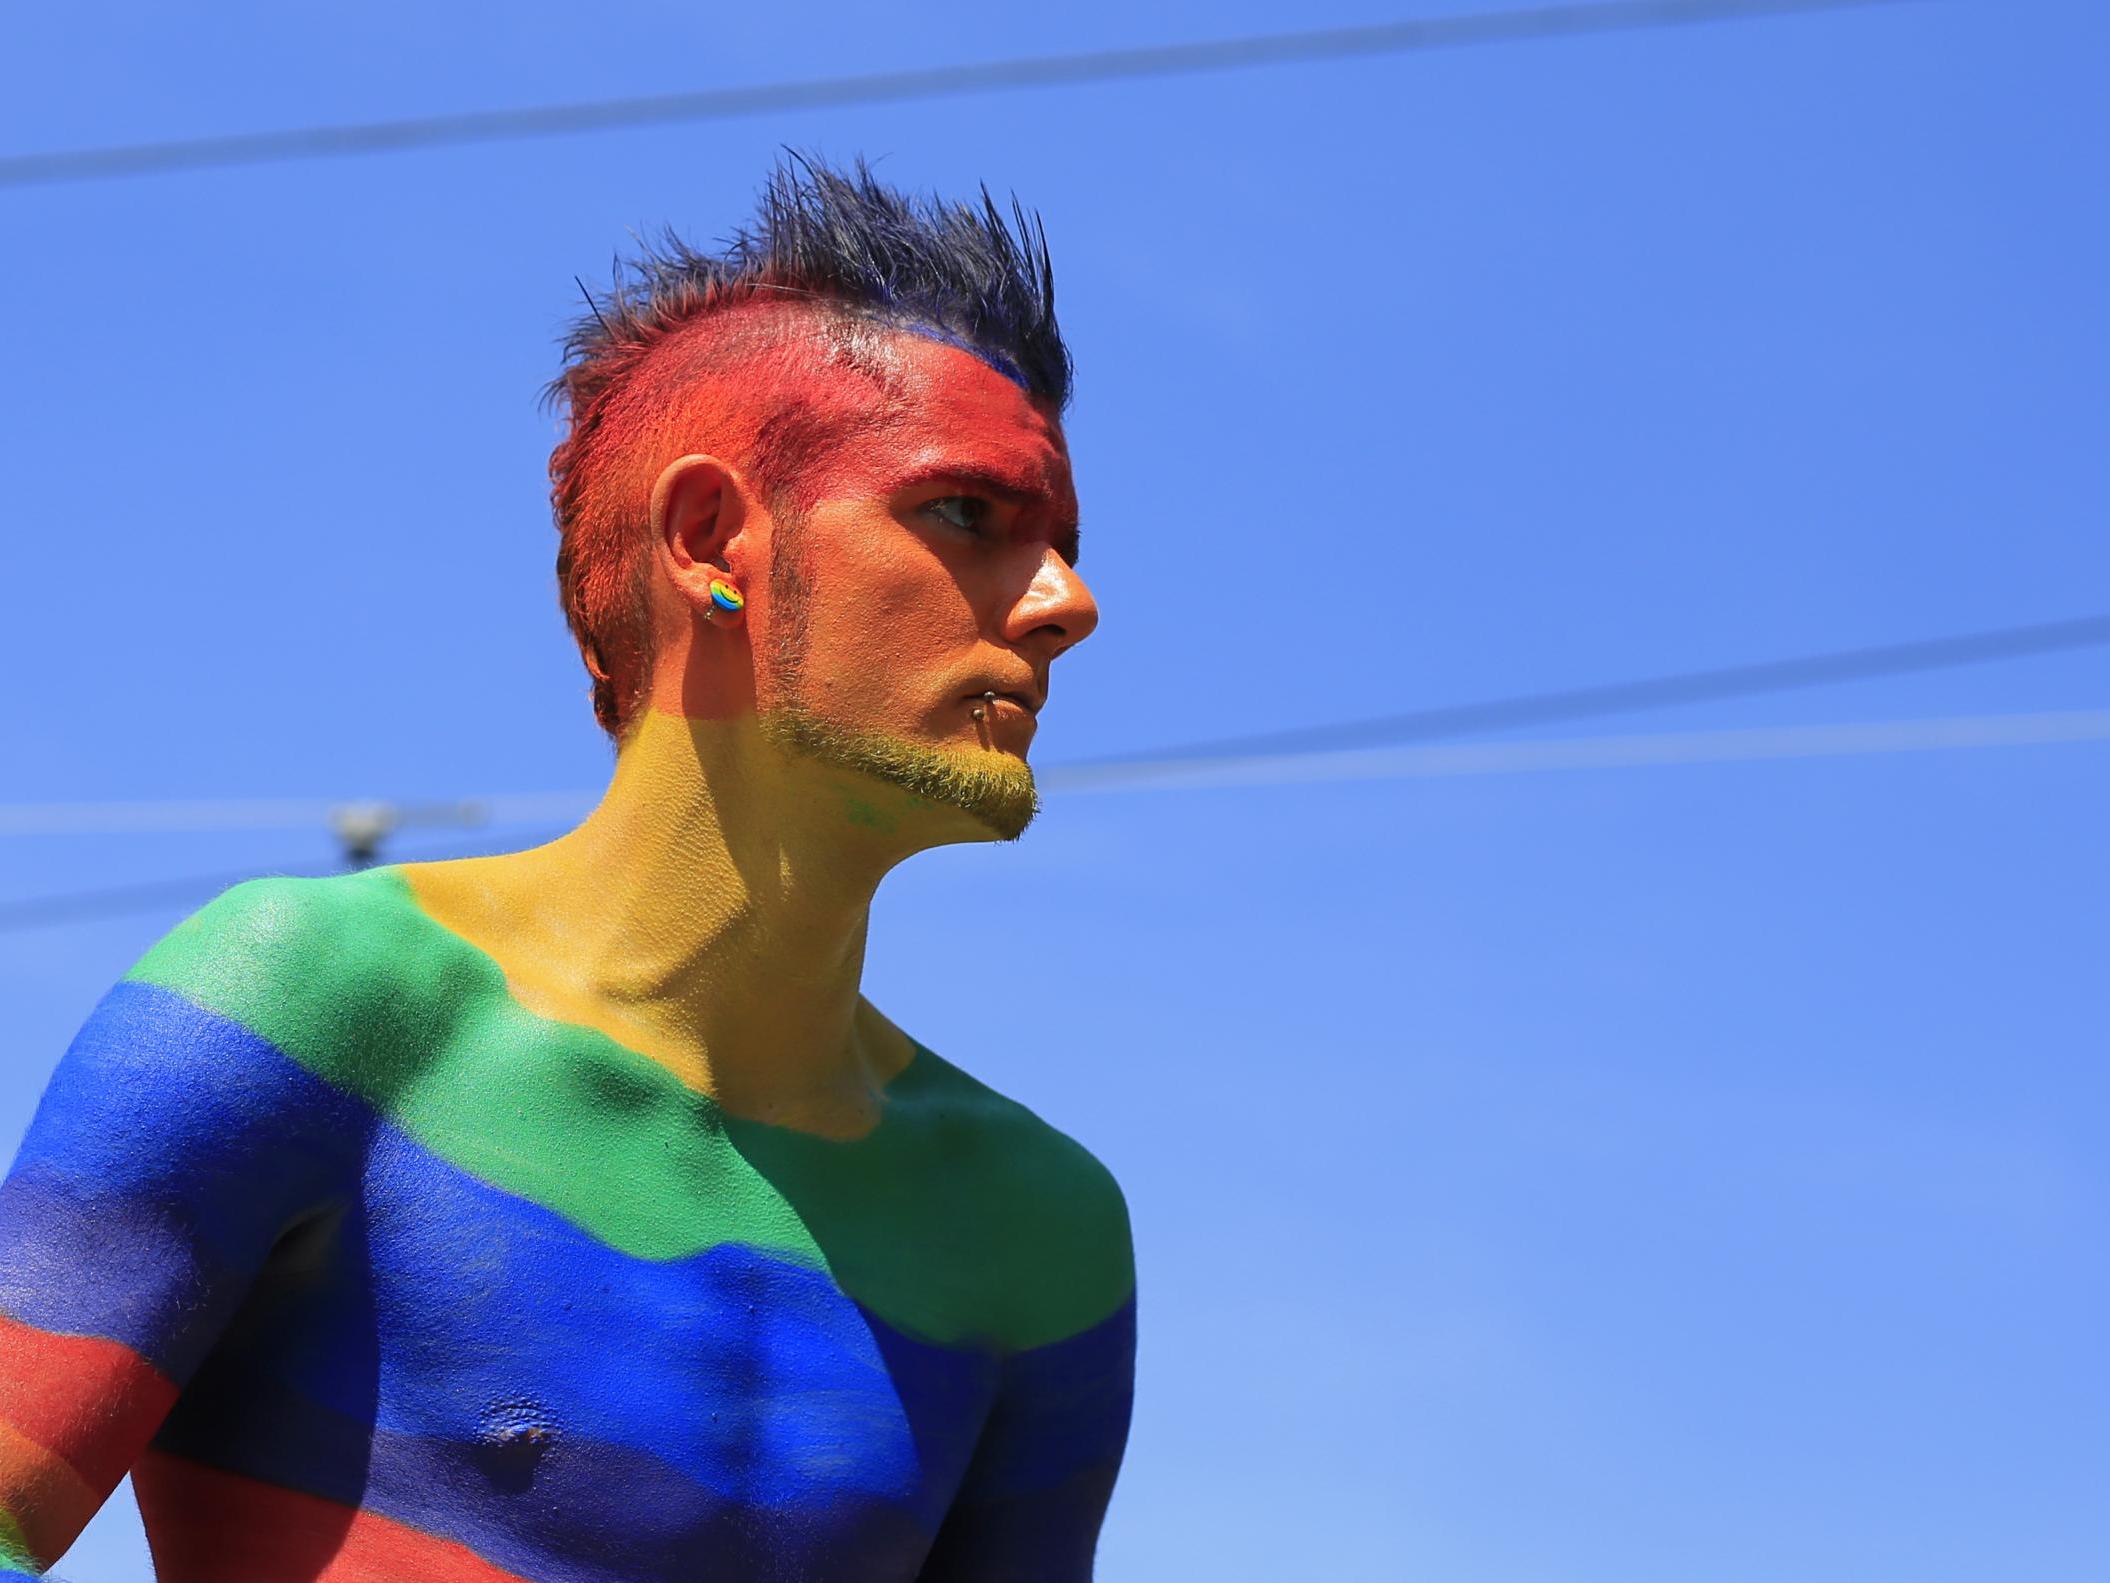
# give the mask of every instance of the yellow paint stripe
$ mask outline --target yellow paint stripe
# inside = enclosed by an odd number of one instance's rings
[[[68,1463],[7,1424],[0,1421],[0,1494],[20,1536],[20,1547],[34,1563],[47,1567],[57,1560],[99,1508],[104,1498],[92,1489]]]
[[[727,852],[680,852],[670,871],[653,882],[613,885],[586,847],[560,841],[526,854],[405,864],[396,869],[425,916],[499,965],[513,1000],[535,1016],[592,1030],[662,1066],[693,1091],[724,1102],[707,1051],[699,1045],[679,999],[638,998],[621,1005],[591,981],[580,965],[595,941],[629,940],[622,961],[641,983],[672,976],[697,919],[737,911],[750,883]],[[689,720],[653,710],[639,723],[617,764],[616,779],[632,803],[674,809],[706,801]],[[860,996],[855,1012],[855,1035],[867,1055],[871,1075],[881,1088],[905,1071],[917,1055],[914,1041]],[[563,897],[567,927],[555,934],[522,907],[516,889],[532,874],[531,893]],[[771,1121],[844,1141],[862,1136],[874,1123],[868,1116],[853,1123],[797,1120],[773,1113]]]

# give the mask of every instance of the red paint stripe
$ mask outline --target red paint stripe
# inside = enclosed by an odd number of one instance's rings
[[[150,1451],[134,1469],[134,1486],[150,1540],[158,1583],[414,1583],[528,1583],[516,1575],[494,1566],[464,1546],[429,1535],[386,1517]]]
[[[129,1347],[107,1339],[50,1333],[0,1315],[0,1419],[69,1464],[99,1496],[107,1496],[138,1456],[172,1406],[178,1389]]]

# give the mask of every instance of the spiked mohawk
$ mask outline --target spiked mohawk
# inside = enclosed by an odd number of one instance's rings
[[[617,265],[607,293],[587,292],[588,311],[564,340],[565,367],[548,394],[569,416],[568,432],[551,457],[552,500],[560,541],[556,567],[562,608],[593,680],[596,719],[618,741],[642,693],[651,659],[644,577],[650,485],[640,452],[648,438],[665,439],[682,380],[661,368],[660,349],[737,307],[776,302],[840,323],[913,333],[959,346],[1059,412],[1071,395],[1072,364],[1055,318],[1052,270],[1043,227],[1014,200],[1008,217],[983,188],[979,204],[915,198],[880,184],[861,160],[847,174],[795,153],[779,163],[766,183],[756,218],[714,254],[698,252],[670,232]],[[798,415],[771,412],[755,426],[779,443],[758,446],[747,460],[762,488],[787,490],[808,448],[782,440]],[[733,334],[702,366],[722,375],[782,344],[782,336]]]
[[[737,230],[720,254],[699,253],[671,232],[618,265],[610,292],[589,299],[590,314],[576,322],[565,344],[567,367],[552,389],[576,412],[594,373],[611,355],[627,352],[704,313],[769,290],[827,299],[892,327],[937,334],[980,356],[1039,398],[1066,407],[1072,380],[1071,361],[1055,320],[1052,268],[1042,226],[1015,201],[1007,218],[984,188],[979,206],[917,199],[880,184],[862,160],[847,174],[795,154],[777,165],[763,191],[755,224]]]

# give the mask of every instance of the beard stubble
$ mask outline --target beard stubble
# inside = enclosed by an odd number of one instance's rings
[[[1022,760],[991,751],[948,750],[831,721],[811,706],[805,688],[814,595],[813,576],[794,516],[779,515],[769,577],[770,635],[762,661],[768,701],[758,713],[764,737],[783,750],[838,769],[869,776],[925,802],[958,809],[978,820],[997,840],[1017,840],[1038,813],[1039,801],[1032,771]]]

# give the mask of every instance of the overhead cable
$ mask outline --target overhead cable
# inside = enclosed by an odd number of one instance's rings
[[[28,836],[202,833],[238,830],[332,830],[361,819],[378,820],[391,832],[408,828],[462,828],[574,818],[593,800],[586,792],[549,794],[510,794],[439,801],[398,802],[309,798],[226,798],[122,801],[69,801],[0,805],[0,836]]]
[[[1073,762],[1063,768],[1079,770],[1146,762],[1282,755],[1458,736],[1528,725],[1539,725],[1868,680],[2110,645],[2110,614],[1679,673],[1659,677],[1538,692],[1349,721],[1234,736],[1167,749],[1147,749]]]
[[[233,885],[267,873],[287,877],[320,877],[344,872],[344,864],[337,862],[265,869],[256,866],[208,875],[194,875],[0,902],[0,934],[53,925],[84,922],[202,901]],[[414,861],[423,858],[460,858],[520,849],[555,837],[561,830],[488,842],[466,848],[456,845],[437,851],[409,854],[400,861]]]
[[[1592,769],[1636,768],[2110,741],[2110,709],[1863,722],[1358,749],[1263,756],[1168,760],[1053,772],[1042,781],[1051,792],[1182,790],[1500,775]]]
[[[1047,772],[1041,783],[1053,795],[1118,791],[1195,790],[1710,764],[2110,741],[2110,709],[2054,712],[1391,748],[1208,760],[1176,760]],[[257,874],[250,870],[0,902],[0,933],[125,914],[200,899]],[[524,848],[553,837],[553,831],[537,835],[417,856],[458,857]],[[335,865],[273,871],[310,876],[338,871]]]
[[[512,140],[624,128],[931,99],[994,91],[1064,86],[1376,56],[1915,3],[1920,0],[1604,0],[1170,45],[1111,49],[525,108],[486,110],[0,157],[0,187],[22,187]]]
[[[1092,778],[1127,766],[1270,757],[1460,736],[1518,726],[1564,722],[1909,674],[2110,645],[2110,614],[2005,628],[1897,644],[1861,647],[1636,680],[1531,693],[1324,725],[1307,726],[1070,761],[1042,771],[1044,782]],[[337,827],[348,819],[385,819],[390,830],[416,826],[461,828],[577,819],[597,796],[583,791],[491,794],[446,801],[401,802],[263,798],[116,802],[53,802],[0,805],[0,836],[160,833]]]

